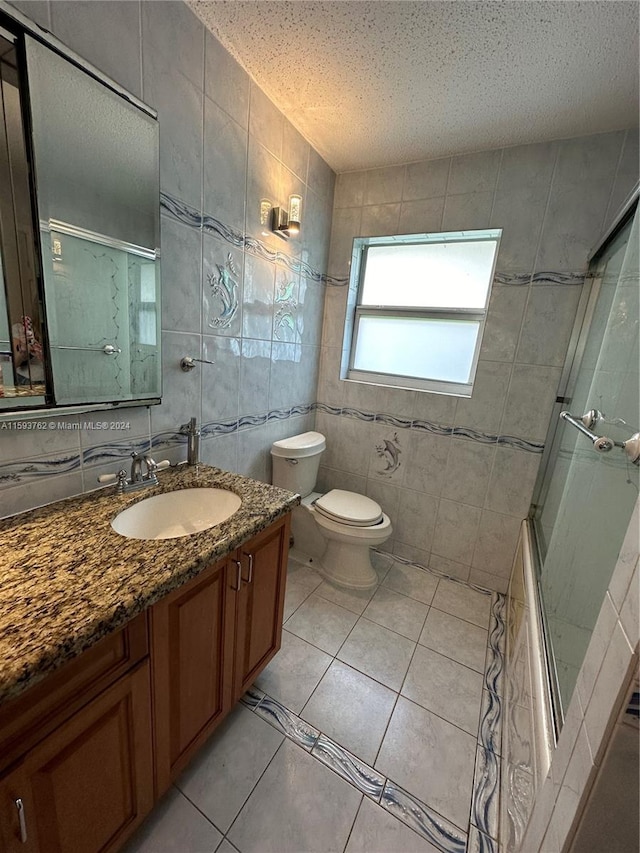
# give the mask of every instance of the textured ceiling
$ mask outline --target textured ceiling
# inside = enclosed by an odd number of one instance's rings
[[[189,5],[303,135],[338,172],[628,127],[638,122],[638,3],[632,2],[556,0],[497,0],[444,2],[387,0],[344,2],[245,0],[191,0]]]

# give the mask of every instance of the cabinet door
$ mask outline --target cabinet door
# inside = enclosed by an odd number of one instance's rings
[[[29,750],[89,702],[148,656],[147,617],[143,612],[120,630],[110,634],[42,680],[15,698],[0,704],[0,775],[7,771]]]
[[[263,532],[239,549],[238,554],[242,567],[242,582],[238,595],[234,681],[234,700],[239,699],[279,649],[281,642],[289,536],[289,516],[286,517]]]
[[[151,612],[153,665],[157,795],[161,795],[228,711],[232,703],[231,691],[233,658],[233,610],[235,606],[235,593],[227,579],[227,561],[224,560],[206,569],[192,581],[175,590],[153,607]]]
[[[8,853],[104,853],[117,850],[150,811],[153,804],[153,771],[149,664],[145,662],[79,711],[29,752],[18,766],[0,781],[0,823],[4,850]],[[18,807],[21,803],[23,809],[21,822]]]

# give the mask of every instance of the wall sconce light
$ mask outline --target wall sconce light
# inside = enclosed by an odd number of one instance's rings
[[[271,223],[272,202],[268,199],[264,198],[260,202],[260,224],[262,227],[262,236],[269,236],[269,231]]]
[[[289,210],[279,207],[273,207],[271,210],[271,231],[284,239],[288,239],[299,234],[301,226],[301,213],[302,199],[300,195],[296,194],[292,194],[289,198]],[[266,200],[261,200],[261,223],[263,223],[263,205]]]

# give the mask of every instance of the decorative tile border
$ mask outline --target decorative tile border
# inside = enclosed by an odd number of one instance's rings
[[[484,433],[469,427],[457,427],[447,426],[419,419],[400,418],[384,413],[378,413],[360,410],[349,407],[337,407],[318,401],[315,405],[316,410],[326,414],[351,418],[371,423],[373,422],[390,426],[400,429],[409,429],[429,433],[435,435],[471,440],[484,444],[494,444],[507,446],[530,453],[541,454],[544,450],[544,444],[515,436]]]
[[[365,763],[331,739],[312,727],[278,701],[254,687],[242,699],[244,704],[335,772],[367,796],[374,800],[443,853],[498,853],[497,837],[499,816],[501,700],[499,693],[484,690],[474,772],[469,835],[424,803]],[[502,669],[502,648],[505,632],[505,596],[454,578],[449,579],[492,597],[485,680],[494,683]],[[376,553],[401,563],[423,568],[415,563],[374,549]]]
[[[260,258],[286,267],[295,274],[301,273],[307,280],[330,286],[346,286],[349,281],[348,277],[339,278],[330,276],[315,269],[306,262],[281,252],[271,250],[261,241],[229,227],[211,215],[204,214],[166,193],[161,192],[160,197],[161,212],[187,226],[217,236],[232,246]]]
[[[376,422],[391,426],[397,427],[401,429],[411,428],[413,421],[405,418],[401,418],[385,414],[376,414],[374,418]],[[348,410],[352,412],[355,410]]]
[[[506,608],[506,596],[501,593],[494,593],[491,610],[491,617],[489,629],[489,642],[491,647],[504,654],[505,650],[506,634],[505,614]]]
[[[370,549],[375,553],[388,558],[399,563],[419,569],[440,578],[448,580],[474,590],[488,596],[496,595],[497,594],[488,589],[464,580],[458,577],[450,575],[422,565],[410,559],[386,552],[376,548]]]
[[[473,788],[471,816],[471,822],[486,835],[496,839],[498,835],[499,813],[498,805],[499,801],[499,759],[494,753],[478,745],[477,749]]]
[[[379,802],[386,782],[386,778],[358,758],[341,747],[325,735],[321,733],[312,751],[313,755],[368,796]]]
[[[227,226],[212,215],[203,214],[171,195],[161,192],[160,197],[160,206],[163,213],[189,227],[215,235],[236,248],[240,248],[253,255],[285,266],[294,273],[301,273],[308,279],[331,287],[344,287],[349,285],[349,276],[335,277],[321,272],[305,262],[269,248],[261,241]],[[532,273],[505,272],[494,273],[494,283],[502,285],[519,286],[526,286],[530,284],[543,284],[580,285],[584,283],[586,273],[582,271],[561,272],[557,271],[539,271]]]
[[[450,435],[455,438],[471,439],[486,444],[498,444],[507,445],[527,452],[541,454],[545,445],[510,436],[493,436],[462,427],[447,427],[422,420],[411,420],[349,408],[339,408],[316,402],[275,410],[259,414],[248,414],[237,418],[207,423],[201,426],[201,438],[205,440],[216,436],[230,434],[239,430],[262,426],[269,422],[311,413],[316,410],[328,414],[356,419],[364,422],[384,424],[399,429],[412,429],[442,436]],[[113,460],[118,461],[127,459],[132,451],[139,452],[150,449],[167,449],[186,443],[187,437],[178,431],[166,431],[153,435],[150,442],[143,438],[132,442],[110,443],[89,448],[78,454],[63,452],[48,458],[37,458],[0,464],[0,488],[26,482],[48,475],[68,473],[78,469],[81,464],[95,466]]]
[[[5,463],[0,468],[0,486],[13,485],[43,476],[67,473],[78,469],[81,464],[81,459],[79,454],[62,453],[51,458],[45,459],[37,459]]]
[[[121,444],[112,443],[91,447],[79,453],[62,452],[47,458],[37,458],[7,463],[0,465],[0,486],[22,483],[45,476],[67,473],[78,470],[81,465],[96,467],[111,461],[118,462],[130,459],[132,452],[139,453],[149,449],[150,441],[144,437],[137,440]]]
[[[252,686],[240,699],[241,703],[245,705],[248,709],[254,710],[266,696],[265,693],[254,686]]]
[[[493,281],[497,284],[516,286],[525,286],[531,284],[539,284],[543,283],[567,285],[582,285],[585,279],[586,273],[576,271],[572,272],[540,271],[539,272],[529,273],[495,272]]]
[[[307,751],[311,751],[320,735],[319,731],[307,723],[272,697],[266,695],[253,709],[256,714],[264,719],[286,736]]]
[[[278,701],[252,687],[241,701],[258,715],[300,746],[367,796],[377,801],[380,805],[445,853],[465,853],[466,837],[464,832],[406,791],[398,786],[328,737],[312,727]]]
[[[467,836],[458,828],[406,791],[390,782],[386,783],[381,801],[382,806],[432,844],[445,853],[465,853],[467,844]]]
[[[496,649],[494,649],[485,674],[484,685],[485,689],[499,696],[503,696],[504,655]]]
[[[467,853],[499,853],[499,847],[495,840],[479,831],[474,825],[470,825],[470,829],[467,849]]]
[[[504,670],[504,658],[503,653],[506,630],[504,618],[507,598],[501,593],[492,593],[491,613],[489,626],[487,658],[484,677],[485,688],[483,692],[479,733],[473,787],[469,849],[483,853],[497,852],[497,843],[499,827],[499,811],[501,735],[502,723],[502,678]],[[471,832],[475,827],[476,833]]]
[[[479,740],[486,749],[494,753],[499,757],[502,751],[501,739],[502,723],[502,700],[499,695],[485,689],[483,691],[480,721]]]
[[[91,447],[76,453],[64,451],[47,458],[41,457],[0,464],[0,488],[16,485],[34,480],[41,477],[73,472],[79,469],[81,465],[95,467],[112,461],[116,464],[128,462],[132,452],[140,452],[157,449],[167,449],[186,444],[187,438],[182,432],[169,430],[154,435],[151,439],[141,438],[120,443],[108,443]],[[207,423],[201,426],[201,439],[205,439],[233,433],[241,429],[262,426],[269,422],[312,413],[316,404],[298,404],[290,408],[279,409],[256,415],[245,415],[239,418]]]
[[[241,700],[245,705],[311,754],[367,796],[377,801],[380,805],[445,853],[464,853],[466,845],[466,834],[434,810],[391,781],[328,737],[320,733],[276,700],[252,687]]]

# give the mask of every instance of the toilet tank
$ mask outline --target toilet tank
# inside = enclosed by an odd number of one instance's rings
[[[326,446],[325,438],[322,434],[312,431],[274,442],[271,449],[273,468],[272,483],[277,486],[299,494],[304,497],[312,492],[316,483],[321,456]]]

